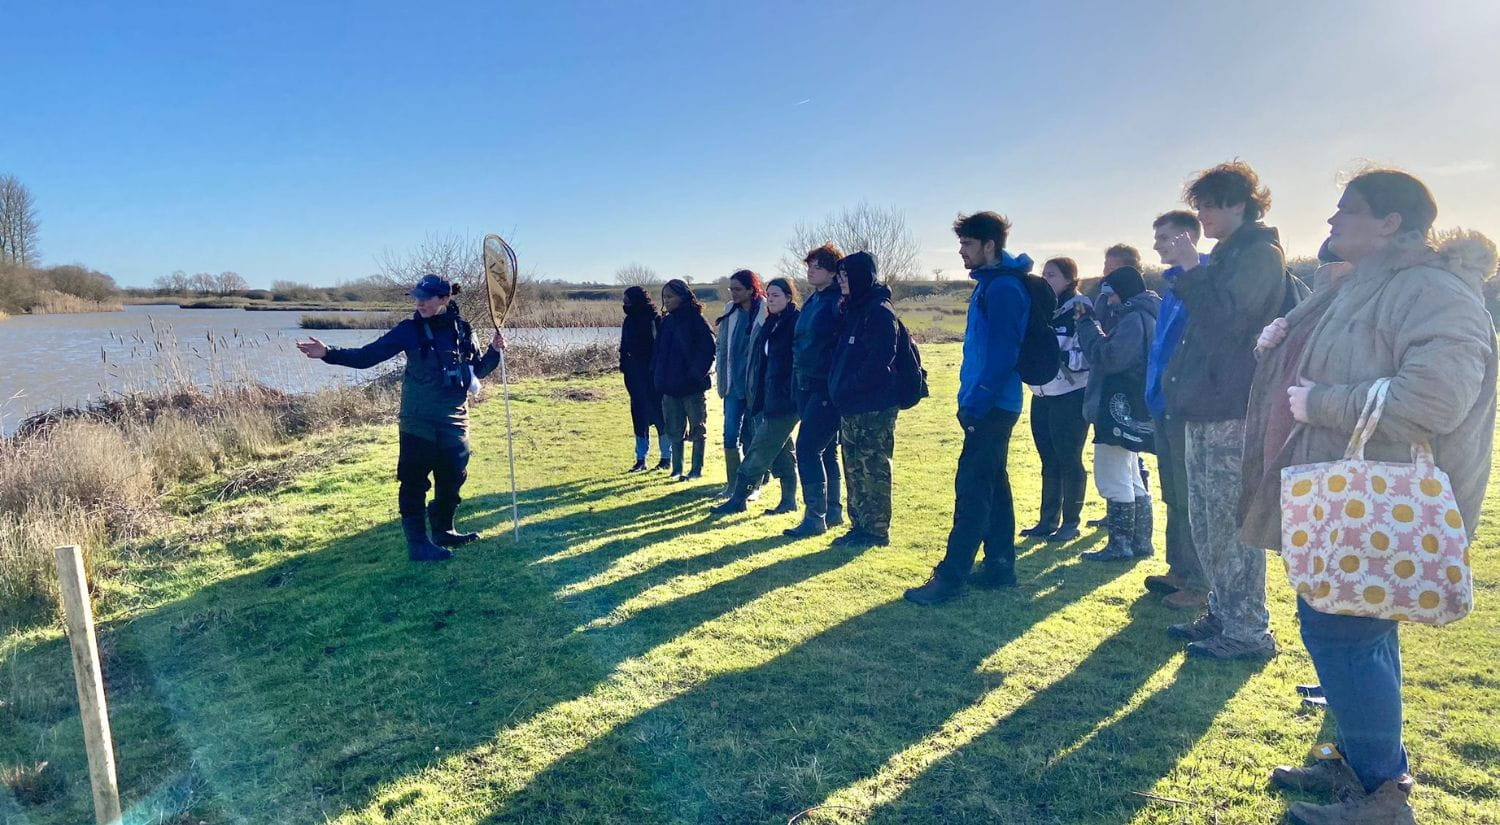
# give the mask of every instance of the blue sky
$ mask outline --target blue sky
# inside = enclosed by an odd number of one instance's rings
[[[238,271],[256,286],[280,277],[325,284],[373,273],[380,252],[410,249],[430,234],[498,231],[512,239],[524,266],[545,277],[609,281],[619,266],[640,261],[667,275],[712,279],[744,266],[771,272],[793,225],[863,201],[901,209],[921,242],[924,268],[962,274],[949,227],[956,212],[993,207],[1014,220],[1013,249],[1034,255],[1073,254],[1090,273],[1110,242],[1149,244],[1151,217],[1176,205],[1190,173],[1236,155],[1255,164],[1274,193],[1270,216],[1293,254],[1315,251],[1338,196],[1337,176],[1366,160],[1397,164],[1427,178],[1440,204],[1439,226],[1466,225],[1500,237],[1500,63],[1494,53],[1500,2],[1330,2],[606,3],[57,3],[0,1],[6,32],[0,75],[12,79],[0,104],[0,172],[16,175],[34,192],[47,263],[83,262],[136,286],[171,271]]]

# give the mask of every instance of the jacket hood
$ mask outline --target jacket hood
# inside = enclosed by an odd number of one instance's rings
[[[1262,241],[1275,245],[1278,249],[1282,249],[1279,237],[1279,232],[1275,227],[1271,227],[1257,221],[1258,222],[1246,222],[1227,239],[1216,246],[1214,251],[1218,252],[1221,247],[1226,248],[1233,246],[1245,245]]]
[[[976,279],[1004,270],[1011,270],[1029,274],[1034,266],[1034,261],[1025,253],[1013,256],[1008,251],[1001,249],[1000,257],[990,264],[970,271],[970,277]]]
[[[1436,252],[1441,260],[1439,266],[1455,275],[1476,291],[1481,290],[1484,282],[1495,275],[1498,260],[1496,244],[1478,231],[1458,229],[1440,235]]]
[[[1395,272],[1421,266],[1428,266],[1449,272],[1477,294],[1482,294],[1484,282],[1494,274],[1497,260],[1496,244],[1479,232],[1470,230],[1454,230],[1438,235],[1436,248],[1425,237],[1413,233],[1400,236],[1385,249],[1362,261],[1356,267],[1356,272]]]
[[[891,300],[892,294],[888,286],[884,284],[876,283],[863,294],[858,296],[853,295],[847,296],[848,300],[846,306],[850,308],[887,302]]]
[[[1121,303],[1122,310],[1126,312],[1137,311],[1148,315],[1154,319],[1160,314],[1161,298],[1155,291],[1146,290]]]

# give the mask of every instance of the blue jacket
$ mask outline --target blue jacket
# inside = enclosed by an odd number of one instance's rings
[[[1162,388],[1162,378],[1173,354],[1179,343],[1187,321],[1187,309],[1169,287],[1161,297],[1161,304],[1156,326],[1156,335],[1148,357],[1145,397],[1148,410],[1154,419],[1165,419],[1166,401]],[[1171,286],[1183,269],[1175,266],[1166,271],[1162,275]],[[1199,254],[1200,266],[1207,266],[1211,257],[1206,254]]]
[[[958,396],[959,414],[966,418],[979,418],[998,408],[1017,413],[1022,411],[1022,383],[1016,367],[1030,312],[1030,297],[1020,279],[1004,274],[1008,271],[1029,273],[1034,262],[1025,254],[1014,257],[1002,250],[1000,259],[989,265],[971,271],[970,276],[978,282],[969,300]]]

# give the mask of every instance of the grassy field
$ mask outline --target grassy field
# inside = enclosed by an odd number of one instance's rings
[[[1078,562],[1097,534],[1065,547],[1023,544],[1016,591],[970,594],[940,609],[920,609],[899,599],[937,561],[951,513],[951,482],[961,439],[953,420],[957,346],[925,348],[935,396],[900,417],[893,546],[855,552],[779,535],[795,516],[707,518],[708,494],[724,483],[718,458],[695,485],[629,475],[629,418],[617,377],[525,381],[514,389],[522,539],[512,540],[502,404],[479,407],[463,523],[486,536],[444,566],[409,565],[394,520],[395,428],[359,428],[312,436],[297,453],[319,458],[295,475],[218,500],[216,481],[174,494],[181,521],[172,533],[119,550],[125,569],[100,592],[101,633],[122,784],[140,822],[187,823],[785,823],[804,808],[825,806],[799,823],[1270,823],[1286,802],[1263,788],[1266,771],[1332,736],[1322,714],[1300,710],[1292,685],[1313,680],[1280,570],[1272,568],[1273,624],[1284,653],[1266,665],[1189,662],[1161,630],[1180,615],[1144,596],[1140,577],[1165,569],[1159,559],[1120,567]],[[1449,629],[1406,629],[1407,737],[1419,783],[1414,798],[1423,822],[1500,823],[1500,634],[1493,496],[1475,558],[1480,589],[1476,614]],[[0,646],[0,824],[88,821],[89,791],[66,643],[56,626],[12,630]],[[1024,521],[1037,494],[1037,466],[1023,421],[1013,445],[1014,479]]]

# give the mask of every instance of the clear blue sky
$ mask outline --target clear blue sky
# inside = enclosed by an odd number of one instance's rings
[[[1270,216],[1293,254],[1313,252],[1338,195],[1337,174],[1365,159],[1398,164],[1427,178],[1440,202],[1440,225],[1466,225],[1500,236],[1500,62],[1495,53],[1500,4],[1489,0],[1367,2],[807,3],[97,3],[0,1],[6,44],[0,51],[0,169],[28,184],[40,210],[45,261],[86,263],[135,286],[171,271],[238,271],[256,286],[280,277],[325,284],[372,273],[381,250],[408,250],[430,233],[499,231],[512,239],[524,265],[547,277],[610,281],[615,268],[636,260],[668,275],[712,279],[744,266],[772,272],[793,224],[862,201],[901,208],[919,237],[925,268],[962,274],[949,227],[956,212],[994,207],[1014,220],[1013,248],[1036,255],[1074,254],[1091,273],[1104,246],[1120,240],[1148,247],[1150,218],[1178,204],[1182,182],[1193,171],[1236,155],[1257,165],[1275,196]]]

